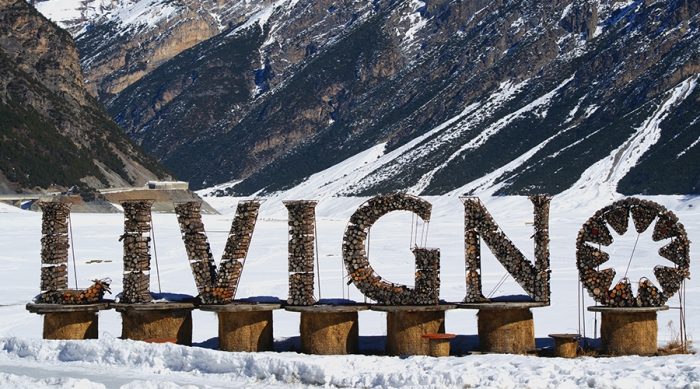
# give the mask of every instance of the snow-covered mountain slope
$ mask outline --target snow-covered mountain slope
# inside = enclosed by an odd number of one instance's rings
[[[345,186],[342,194],[364,195],[397,190],[434,195],[460,190],[467,193],[490,188],[497,194],[558,193],[577,185],[582,176],[615,183],[620,193],[700,193],[699,105],[700,91],[696,87],[700,66],[700,4],[694,1],[568,0],[551,3],[522,0],[497,1],[407,0],[363,2],[290,0],[224,3],[144,0],[111,14],[110,20],[76,37],[89,87],[99,96],[124,130],[170,169],[197,188],[238,180],[232,194],[272,193],[294,187],[312,175],[383,144],[382,155],[357,180]],[[602,171],[586,170],[608,158],[613,158]]]
[[[351,195],[379,183],[391,181],[394,175],[403,173],[432,150],[438,148],[461,130],[465,130],[487,112],[500,103],[509,99],[521,87],[510,85],[504,85],[483,104],[470,106],[454,118],[395,150],[386,151],[386,143],[382,143],[355,155],[331,167],[310,176],[302,182],[290,189],[264,194],[274,199],[311,199],[320,200]],[[670,92],[662,105],[626,141],[583,172],[575,183],[561,195],[567,198],[573,196],[579,199],[583,197],[602,205],[618,199],[623,195],[617,191],[619,183],[659,139],[661,130],[659,124],[671,108],[680,104],[692,93],[697,85],[697,76],[680,84]],[[536,153],[546,146],[555,135],[522,154],[507,164],[489,173],[445,194],[448,198],[464,195],[493,196],[504,187],[503,178],[527,164]],[[436,171],[447,165],[448,160],[421,177],[415,186],[403,189],[407,193],[420,195]],[[477,138],[460,148],[460,152],[482,143],[506,122],[507,118],[483,130]],[[218,197],[235,194],[232,189],[239,181],[219,185],[201,193],[209,197]],[[552,94],[572,79],[568,79],[563,85],[527,106],[527,111],[547,103]],[[522,110],[512,113],[509,118],[522,114]],[[461,122],[462,126],[454,126],[454,122]],[[450,157],[459,156],[459,151]],[[453,131],[443,131],[449,127]]]
[[[218,34],[229,27],[236,25],[267,11],[275,4],[274,0],[221,2],[214,0],[197,1],[181,0],[128,0],[124,1],[108,0],[85,1],[65,0],[49,0],[35,4],[38,9],[73,33],[81,54],[82,63],[89,90],[95,95],[111,95],[119,92],[179,53]]]
[[[194,187],[241,179],[231,193],[275,192],[298,185],[312,175],[383,143],[383,154],[341,192],[346,195],[365,195],[396,190],[425,194],[444,194],[461,188],[466,193],[492,187],[495,193],[558,193],[574,186],[589,167],[612,155],[615,181],[622,193],[693,193],[700,191],[697,140],[700,90],[695,87],[700,69],[699,5],[690,2],[596,1],[571,0],[547,5],[526,0],[503,2],[376,2],[370,7],[363,3],[313,4],[300,1],[282,3],[177,56],[109,100],[107,106],[128,133]]]
[[[69,31],[72,35],[76,35],[90,28],[94,25],[105,21],[108,17],[107,15],[112,11],[128,7],[134,3],[130,1],[104,0],[46,0],[42,1],[27,1],[33,4],[38,11],[61,27]]]

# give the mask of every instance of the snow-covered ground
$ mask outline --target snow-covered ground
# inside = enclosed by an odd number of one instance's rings
[[[366,311],[358,315],[363,356],[315,356],[298,354],[299,314],[280,310],[274,312],[275,353],[234,353],[217,351],[217,318],[213,313],[194,310],[193,347],[148,344],[121,339],[121,318],[114,310],[99,313],[100,339],[85,341],[42,341],[42,317],[25,311],[25,306],[39,291],[41,215],[0,204],[0,387],[159,388],[198,387],[423,387],[573,388],[582,387],[621,388],[700,388],[700,357],[692,355],[661,357],[578,358],[574,360],[529,356],[469,354],[478,343],[475,311],[463,310],[447,311],[445,331],[459,335],[451,345],[455,356],[445,358],[380,356],[386,332],[385,313]],[[538,348],[553,346],[547,334],[584,331],[588,339],[597,336],[595,315],[578,309],[579,286],[575,264],[575,241],[579,228],[597,209],[609,204],[608,198],[578,196],[570,192],[554,197],[550,216],[552,277],[552,306],[533,310]],[[281,199],[310,199],[310,192],[300,191],[273,196],[262,205],[237,297],[271,296],[287,298],[287,215]],[[94,278],[112,278],[112,293],[121,292],[122,248],[118,239],[123,230],[122,214],[75,214],[71,215],[78,287],[87,287]],[[365,199],[325,196],[317,205],[318,245],[322,298],[365,299],[353,286],[345,286],[340,244],[348,218]],[[441,300],[458,302],[464,297],[463,208],[457,196],[426,197],[434,206],[426,245],[441,249]],[[372,228],[369,257],[376,271],[388,281],[413,285],[413,257],[410,253],[412,218],[409,212],[395,212],[379,220]],[[174,214],[153,214],[160,284],[152,271],[151,290],[194,295],[196,291]],[[508,236],[528,257],[532,259],[532,205],[525,197],[482,197],[482,201]],[[214,255],[219,261],[238,198],[205,198],[223,214],[202,216]],[[679,196],[650,197],[674,212],[684,225],[692,242],[700,235],[700,198]],[[664,242],[654,243],[646,232],[639,237],[628,276],[633,281],[645,276],[653,280],[652,267],[668,262],[655,253]],[[694,278],[686,282],[686,322],[690,338],[700,333],[700,283]],[[618,278],[625,272],[637,235],[629,231],[605,251],[611,254],[610,266],[618,269]],[[490,294],[505,272],[484,246],[483,272],[484,294]],[[673,338],[679,327],[679,310],[673,309],[658,314],[660,347]],[[494,292],[494,296],[524,293],[511,278]],[[691,273],[698,248],[691,243]],[[677,307],[680,301],[674,296],[668,305]],[[68,283],[74,286],[75,276],[71,270]],[[594,303],[585,295],[584,307]]]

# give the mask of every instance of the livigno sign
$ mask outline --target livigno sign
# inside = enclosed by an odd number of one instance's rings
[[[661,306],[678,290],[683,280],[689,277],[689,241],[683,226],[674,214],[657,203],[628,198],[601,209],[582,226],[576,244],[576,261],[582,283],[595,300],[606,306],[647,307]],[[367,232],[381,217],[395,211],[410,211],[425,221],[430,221],[432,204],[418,197],[401,193],[373,197],[361,205],[350,218],[343,239],[342,250],[345,266],[352,283],[368,298],[384,305],[438,305],[440,281],[440,249],[414,248],[416,276],[413,288],[388,281],[373,270],[366,249]],[[481,289],[481,240],[534,302],[550,303],[549,210],[551,195],[529,196],[534,208],[534,262],[528,260],[499,227],[484,205],[475,197],[463,197],[465,233],[466,303],[486,302]],[[175,209],[200,300],[205,304],[228,304],[234,298],[256,223],[261,203],[255,200],[239,202],[222,257],[217,268],[205,232],[200,212],[200,202],[177,203]],[[42,203],[41,293],[37,302],[48,304],[85,304],[100,300],[108,287],[103,280],[84,290],[68,289],[67,261],[68,257],[68,221],[71,205],[59,203]],[[653,237],[655,241],[670,239],[670,243],[659,250],[659,255],[674,263],[675,267],[657,266],[653,271],[660,286],[645,278],[640,280],[637,297],[633,294],[629,280],[623,279],[613,287],[614,269],[599,269],[610,257],[601,247],[612,244],[611,228],[621,235],[627,231],[630,217],[637,232],[641,233],[653,224]],[[314,305],[314,268],[316,231],[315,212],[316,201],[284,201],[288,211],[289,237],[288,241],[289,305]],[[122,202],[125,215],[124,233],[120,238],[124,246],[123,303],[150,302],[150,259],[151,199]]]

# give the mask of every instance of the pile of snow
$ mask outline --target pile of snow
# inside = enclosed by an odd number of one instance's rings
[[[80,341],[47,341],[11,338],[0,340],[0,370],[31,373],[40,368],[71,378],[32,378],[15,374],[0,374],[0,385],[9,386],[37,385],[86,388],[121,387],[129,388],[234,387],[260,388],[265,387],[365,387],[396,388],[400,387],[443,388],[447,387],[540,388],[630,388],[635,387],[658,388],[699,388],[700,365],[697,357],[679,356],[648,358],[639,357],[562,359],[521,356],[487,355],[439,358],[421,356],[405,357],[363,356],[318,356],[293,353],[233,353],[170,344],[156,345],[127,340],[107,339]]]

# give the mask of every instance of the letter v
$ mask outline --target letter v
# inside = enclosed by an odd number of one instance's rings
[[[199,294],[200,301],[204,304],[226,304],[231,302],[235,296],[238,285],[256,223],[261,202],[253,200],[238,202],[236,214],[232,223],[223,255],[217,272],[200,213],[201,202],[189,202],[176,204],[175,209],[183,239]]]

